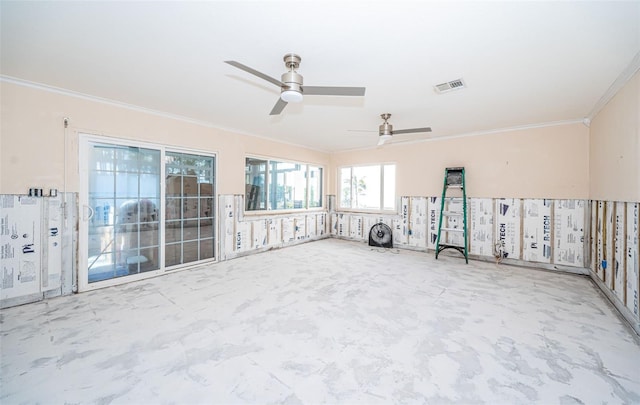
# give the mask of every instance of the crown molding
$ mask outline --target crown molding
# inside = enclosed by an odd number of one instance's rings
[[[48,92],[85,100],[130,110],[183,122],[195,125],[219,130],[262,139],[278,143],[284,144],[328,154],[332,152],[326,150],[318,149],[303,145],[285,141],[277,140],[262,135],[249,133],[232,128],[221,127],[210,122],[199,120],[184,116],[138,106],[110,99],[95,96],[66,89],[0,74],[0,82],[4,82]]]
[[[634,57],[629,64],[621,73],[618,77],[596,103],[587,117],[585,117],[585,124],[590,123],[593,119],[608,103],[631,79],[640,69],[640,50]]]

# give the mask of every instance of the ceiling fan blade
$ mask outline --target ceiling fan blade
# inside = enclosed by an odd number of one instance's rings
[[[270,115],[278,115],[281,113],[288,103],[280,98],[278,98],[278,100],[274,106],[270,113]]]
[[[225,61],[225,63],[229,64],[235,67],[245,71],[265,80],[270,82],[280,87],[286,85],[279,80],[278,80],[258,71],[238,62],[234,61]]]
[[[399,130],[394,130],[393,133],[394,135],[398,134],[415,133],[426,132],[430,132],[432,131],[430,127],[426,127],[422,128],[418,128]]]
[[[302,86],[303,90],[303,94],[307,95],[311,95],[348,96],[364,96],[366,88],[362,87],[336,87],[314,86]]]

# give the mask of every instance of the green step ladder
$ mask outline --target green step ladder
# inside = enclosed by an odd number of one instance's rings
[[[468,264],[468,243],[467,220],[467,205],[465,185],[465,171],[464,167],[453,167],[445,169],[444,181],[437,238],[436,243],[436,260],[440,252],[446,249],[455,249],[464,255],[466,264]],[[443,237],[443,233],[462,234],[464,242],[463,245],[457,245],[446,243],[441,243],[441,238],[448,241],[448,238]],[[461,201],[462,205],[462,211],[458,210],[451,210],[445,211],[445,201],[449,201],[448,207],[454,203]],[[446,225],[443,226],[443,219],[446,219]],[[462,219],[462,227],[460,227],[460,219]],[[458,194],[457,196],[450,195],[450,193]],[[456,193],[449,190],[458,190]],[[458,196],[460,191],[463,196]]]

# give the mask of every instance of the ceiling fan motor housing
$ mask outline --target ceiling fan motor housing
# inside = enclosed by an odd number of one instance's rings
[[[302,93],[303,76],[292,70],[281,75],[281,81],[287,86],[285,87],[283,86],[282,90],[290,90],[297,91]]]
[[[392,125],[385,121],[384,123],[379,126],[379,134],[380,136],[387,135],[391,136],[393,131],[393,127]]]

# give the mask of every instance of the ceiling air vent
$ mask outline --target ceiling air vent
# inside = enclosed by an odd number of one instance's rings
[[[455,80],[439,84],[434,86],[435,91],[438,93],[444,93],[465,88],[465,84],[463,80],[464,79],[457,79]]]

